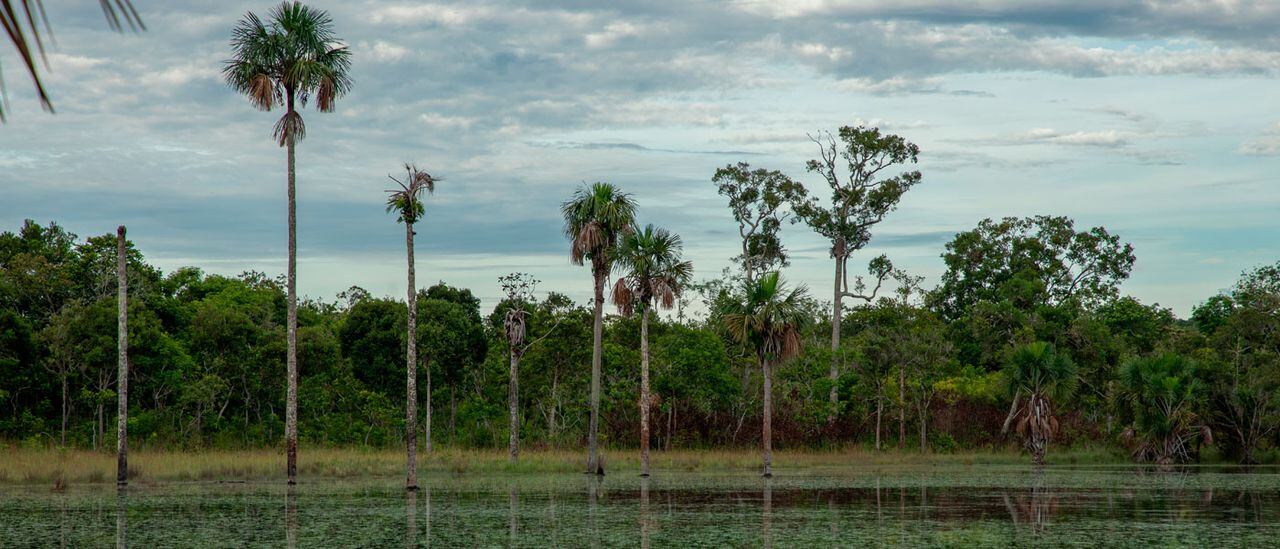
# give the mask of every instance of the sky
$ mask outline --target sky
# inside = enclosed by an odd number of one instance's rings
[[[825,183],[803,165],[818,152],[806,134],[865,123],[905,137],[920,146],[921,184],[906,195],[853,264],[883,253],[933,286],[944,269],[940,254],[952,236],[991,216],[1070,215],[1080,229],[1102,225],[1134,246],[1138,262],[1121,291],[1185,316],[1205,298],[1231,285],[1243,270],[1280,259],[1280,33],[1280,2],[1240,0],[971,0],[548,2],[401,3],[347,0],[308,2],[331,13],[337,33],[352,51],[354,87],[331,114],[306,110],[307,138],[298,147],[299,290],[326,301],[355,283],[376,295],[404,295],[404,229],[383,208],[390,175],[410,161],[442,178],[417,234],[417,281],[469,286],[490,308],[498,298],[497,276],[516,270],[541,279],[541,291],[559,291],[585,303],[591,290],[589,269],[570,265],[558,205],[583,183],[609,180],[635,196],[642,221],[680,233],[699,277],[717,278],[736,252],[736,226],[710,178],[717,168],[737,161],[783,171],[825,198]],[[95,0],[45,2],[56,37],[45,79],[58,113],[43,113],[11,47],[0,45],[0,61],[9,100],[9,122],[0,127],[0,230],[15,230],[25,218],[57,222],[83,237],[108,233],[121,223],[149,261],[167,271],[191,264],[211,273],[284,272],[286,250],[285,153],[270,138],[278,112],[259,112],[220,79],[231,29],[248,10],[265,16],[272,2],[134,1],[149,29],[137,34],[110,33]],[[781,238],[793,255],[787,278],[827,295],[834,269],[827,244],[801,223],[784,227]]]

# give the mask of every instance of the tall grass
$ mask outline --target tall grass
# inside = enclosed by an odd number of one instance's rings
[[[210,450],[196,451],[146,450],[130,454],[130,478],[140,482],[240,481],[281,479],[286,460],[279,450]],[[1028,458],[1008,449],[936,454],[892,451],[876,452],[855,447],[842,450],[784,450],[775,453],[776,465],[781,471],[815,469],[947,465],[1023,464]],[[14,448],[0,448],[0,483],[35,484],[65,484],[104,483],[115,479],[115,454],[85,450]],[[420,454],[419,470],[426,473],[473,474],[498,473],[579,473],[586,467],[584,450],[548,449],[523,451],[518,463],[510,463],[505,449],[480,449],[438,448],[433,452]],[[343,479],[358,478],[393,478],[404,474],[404,453],[399,449],[309,448],[300,455],[299,472],[303,477]],[[760,468],[760,454],[754,450],[733,449],[729,450],[678,450],[653,453],[652,465],[655,472],[749,472]],[[1108,449],[1081,448],[1050,453],[1050,461],[1057,464],[1126,462],[1126,457]],[[612,474],[636,474],[639,470],[638,452],[632,449],[605,450],[607,470]]]

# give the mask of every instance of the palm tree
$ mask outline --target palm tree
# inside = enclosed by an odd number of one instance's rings
[[[412,491],[417,490],[416,450],[417,446],[417,390],[416,386],[417,366],[417,319],[414,247],[414,224],[426,213],[421,198],[423,193],[432,194],[437,179],[413,165],[405,163],[406,176],[403,180],[387,176],[401,188],[387,191],[389,195],[385,210],[398,214],[398,221],[405,224],[407,257],[407,303],[408,307],[406,345],[406,371],[407,375],[406,418],[407,474],[406,489]]]
[[[322,112],[333,112],[336,100],[350,89],[350,52],[340,44],[332,29],[332,21],[326,12],[305,6],[298,2],[284,2],[274,9],[265,23],[252,12],[247,13],[232,32],[233,58],[226,62],[223,69],[224,78],[233,89],[247,96],[255,107],[268,112],[273,107],[284,106],[286,111],[273,128],[273,136],[279,145],[287,149],[288,259],[286,448],[288,483],[296,484],[297,454],[297,330],[295,166],[295,146],[305,135],[305,125],[296,107],[304,107],[311,98]]]
[[[1016,419],[1016,431],[1024,440],[1024,446],[1032,456],[1033,463],[1037,466],[1043,465],[1044,456],[1049,442],[1058,430],[1059,424],[1054,411],[1054,402],[1067,399],[1075,389],[1078,379],[1076,366],[1068,357],[1057,352],[1052,344],[1041,341],[1021,346],[1015,350],[1005,369],[1013,402],[1001,432],[1007,433]]]
[[[1204,388],[1197,375],[1197,362],[1185,356],[1170,353],[1153,357],[1130,360],[1121,369],[1119,379],[1123,398],[1131,406],[1134,422],[1123,432],[1123,439],[1132,444],[1134,458],[1139,461],[1151,461],[1162,467],[1193,460],[1192,443],[1199,441],[1212,443],[1212,433],[1200,415],[1204,404]]]
[[[655,302],[664,309],[671,309],[684,286],[688,283],[692,275],[692,262],[682,260],[682,242],[679,236],[651,224],[640,230],[634,230],[622,236],[615,254],[617,263],[625,269],[626,275],[618,279],[613,288],[612,297],[621,315],[630,317],[637,308],[641,311],[641,394],[640,398],[641,476],[649,477],[649,446],[650,440],[649,409],[652,404],[649,389],[649,351],[648,324],[651,308]]]
[[[741,301],[729,302],[721,313],[721,322],[728,335],[737,342],[754,350],[763,372],[763,423],[762,432],[763,454],[763,476],[772,477],[772,451],[771,428],[772,404],[772,366],[797,356],[802,351],[801,328],[811,320],[805,311],[803,302],[808,298],[807,289],[802,285],[789,291],[779,273],[772,270],[755,281],[743,281]]]
[[[594,308],[591,401],[589,431],[588,473],[603,474],[604,469],[598,458],[598,436],[601,377],[604,286],[610,274],[613,262],[613,251],[620,235],[630,230],[634,222],[636,205],[632,197],[609,183],[598,182],[590,186],[584,185],[576,190],[572,198],[562,204],[561,209],[565,222],[565,234],[571,242],[570,251],[571,262],[578,266],[589,260],[594,281]]]
[[[50,113],[54,112],[53,105],[40,77],[36,56],[40,57],[44,65],[48,66],[42,33],[53,34],[41,0],[0,0],[0,25],[5,31],[21,62],[32,79],[41,107]],[[98,0],[110,28],[120,33],[127,24],[132,31],[147,30],[131,0]],[[6,120],[5,105],[7,101],[3,80],[0,78],[0,124]],[[43,24],[38,26],[37,19]]]

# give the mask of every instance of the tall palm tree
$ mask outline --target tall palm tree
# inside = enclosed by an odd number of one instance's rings
[[[417,319],[414,247],[414,225],[425,213],[421,195],[433,193],[437,179],[407,162],[404,167],[406,174],[403,180],[388,175],[400,188],[388,190],[387,212],[398,213],[398,221],[405,224],[407,257],[407,303],[408,307],[406,343],[406,365],[407,383],[406,404],[407,490],[417,490],[417,471],[416,467],[417,431]]]
[[[1059,422],[1054,411],[1054,402],[1068,399],[1078,383],[1077,369],[1074,363],[1066,356],[1057,352],[1052,344],[1041,341],[1028,344],[1016,349],[1005,369],[1013,404],[1001,430],[1006,433],[1016,420],[1016,431],[1024,440],[1024,445],[1032,457],[1033,463],[1038,466],[1042,465],[1048,444],[1058,430]]]
[[[613,300],[621,315],[629,317],[638,309],[641,314],[641,387],[640,404],[641,476],[649,477],[649,450],[650,438],[649,411],[651,404],[649,381],[649,349],[648,326],[650,312],[654,304],[669,310],[675,305],[676,299],[692,275],[692,262],[682,260],[682,241],[679,236],[650,224],[640,230],[634,230],[622,236],[615,253],[615,260],[625,271],[625,275],[617,279],[612,292]]]
[[[39,67],[36,60],[37,54],[47,68],[48,64],[42,34],[53,34],[41,0],[0,0],[0,24],[33,82],[41,107],[50,113],[54,112],[52,101],[41,79]],[[119,32],[123,31],[125,25],[135,31],[147,29],[130,0],[98,0],[110,29]],[[7,99],[3,80],[0,78],[0,124],[6,120],[5,110]]]
[[[588,473],[603,474],[604,469],[598,458],[598,436],[601,377],[604,286],[610,274],[614,259],[614,248],[620,235],[630,230],[635,220],[636,205],[632,197],[610,183],[598,182],[590,186],[584,185],[575,191],[571,199],[562,204],[561,209],[565,222],[565,233],[570,242],[570,256],[572,264],[581,265],[589,260],[594,281],[594,307],[591,404],[589,431]]]
[[[287,320],[287,384],[286,429],[287,472],[289,484],[296,484],[297,454],[297,341],[295,160],[295,144],[305,137],[305,125],[296,107],[304,107],[312,98],[321,112],[333,112],[337,99],[350,89],[350,53],[334,34],[331,19],[326,12],[305,6],[298,2],[284,2],[271,11],[269,21],[265,22],[252,12],[247,13],[232,32],[233,57],[224,64],[223,73],[226,82],[235,90],[247,96],[255,107],[268,112],[272,107],[285,106],[285,113],[274,126],[273,135],[278,144],[287,149],[288,253],[287,278],[288,306]]]
[[[802,305],[807,296],[807,289],[802,285],[789,291],[778,271],[763,273],[756,281],[743,281],[741,301],[727,303],[721,313],[721,324],[731,338],[754,351],[763,373],[763,420],[762,433],[763,455],[763,476],[772,477],[772,452],[771,427],[772,405],[772,367],[796,356],[802,351],[801,328],[811,320]]]

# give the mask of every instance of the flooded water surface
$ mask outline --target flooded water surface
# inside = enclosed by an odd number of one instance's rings
[[[139,484],[119,494],[113,486],[73,486],[60,493],[38,486],[0,486],[0,547],[125,547],[228,546],[343,547],[351,546],[522,547],[658,547],[1073,546],[1272,546],[1280,536],[1280,476],[1274,471],[1202,470],[1162,473],[1125,467],[1050,469],[1037,473],[1022,467],[974,467],[890,470],[810,470],[764,479],[748,474],[657,474],[651,480],[619,475],[599,479],[584,475],[430,476],[420,492],[406,494],[394,480],[364,482],[312,479],[291,491],[276,483]]]

